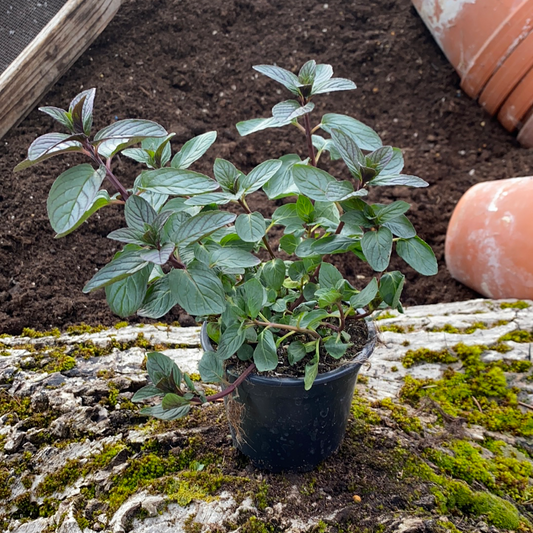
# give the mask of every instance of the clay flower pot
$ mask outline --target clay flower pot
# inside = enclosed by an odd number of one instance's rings
[[[533,176],[478,183],[466,192],[457,205],[451,218],[447,232],[445,248],[446,264],[453,277],[486,297],[495,298],[533,299],[533,245],[531,215],[533,208]]]
[[[461,88],[471,97],[477,98],[484,87],[495,72],[528,35],[533,28],[533,0],[412,0],[415,7],[447,57],[462,78]]]
[[[502,125],[509,131],[514,131],[522,122],[533,104],[533,68],[528,72],[517,86],[508,97],[498,114],[498,118]]]
[[[533,148],[533,105],[532,108],[528,114],[524,119],[524,124],[519,133],[517,138],[520,143],[524,146],[529,148]]]

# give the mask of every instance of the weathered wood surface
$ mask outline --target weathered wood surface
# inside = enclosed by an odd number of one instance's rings
[[[27,115],[42,96],[68,69],[106,27],[120,7],[121,0],[70,0],[65,5],[5,71],[0,77],[0,139],[4,136],[9,129],[17,124]]]

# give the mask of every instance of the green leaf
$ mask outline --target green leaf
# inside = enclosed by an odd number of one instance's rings
[[[144,233],[138,230],[131,228],[122,228],[115,230],[106,236],[107,238],[118,241],[118,242],[134,244],[142,246],[149,244],[143,239]]]
[[[131,148],[127,149],[123,149],[121,153],[125,156],[135,161],[146,165],[151,168],[154,168],[152,164],[152,159],[145,149],[139,148]]]
[[[235,201],[238,200],[238,196],[230,193],[224,192],[211,192],[213,193],[199,194],[185,200],[185,205],[190,206],[205,206],[213,204],[218,205],[225,205],[231,201]]]
[[[167,167],[155,170],[143,171],[140,179],[139,188],[163,194],[182,196],[186,196],[213,191],[219,188],[218,182],[202,174],[188,170]]]
[[[242,175],[239,179],[239,189],[238,194],[249,194],[258,190],[269,180],[270,180],[282,165],[282,162],[278,160],[267,160],[256,167],[246,176]]]
[[[169,312],[178,302],[176,296],[171,288],[169,274],[157,279],[149,288],[142,305],[137,314],[140,316],[151,318],[160,318]]]
[[[317,66],[315,60],[309,60],[302,66],[299,72],[298,76],[298,80],[300,84],[305,85],[309,85],[313,84],[315,78],[316,70]]]
[[[328,312],[323,309],[317,309],[303,314],[303,317],[299,321],[299,326],[305,329],[307,328],[312,329],[316,328],[323,319],[328,316]]]
[[[252,119],[240,122],[236,124],[236,128],[241,136],[245,136],[255,132],[270,128],[277,128],[289,125],[292,121],[281,121],[273,117],[269,118],[262,118]]]
[[[211,131],[195,137],[186,142],[181,149],[173,158],[171,162],[171,167],[179,169],[186,169],[193,163],[199,159],[211,146],[215,142],[217,135],[217,131]]]
[[[128,227],[144,233],[146,231],[147,227],[152,225],[157,216],[156,212],[147,200],[136,195],[131,195],[125,203],[124,214]]]
[[[378,292],[378,281],[374,277],[367,286],[357,294],[350,298],[350,305],[355,309],[363,308],[373,301],[376,296]]]
[[[167,410],[171,409],[175,409],[186,405],[190,405],[190,402],[182,396],[180,396],[174,393],[167,393],[164,397],[161,405],[163,409]]]
[[[241,290],[244,292],[247,312],[251,319],[255,319],[267,301],[267,294],[265,289],[261,283],[257,278],[252,278],[243,285]]]
[[[413,268],[418,272],[424,275],[429,276],[434,275],[438,273],[438,265],[434,254],[430,246],[417,236],[409,239],[401,239],[397,241],[396,250],[399,256]]]
[[[216,353],[212,351],[205,351],[199,363],[198,368],[202,381],[206,383],[223,383],[225,378],[224,374],[223,361],[219,358],[218,358]]]
[[[180,306],[184,308],[188,313],[194,316],[203,316],[222,313],[226,307],[226,303],[224,289],[221,282],[211,269],[201,263],[195,261],[189,265],[186,270],[175,269],[170,272],[170,284],[173,292]]]
[[[28,150],[28,158],[20,163],[14,169],[14,173],[32,166],[53,156],[69,152],[82,152],[83,148],[80,142],[76,140],[71,140],[74,136],[58,133],[50,133],[37,138],[30,146]]]
[[[321,255],[342,253],[346,251],[357,242],[357,240],[349,237],[335,234],[315,240],[309,240],[311,243],[310,249],[311,255],[315,255],[319,254]]]
[[[362,196],[366,196],[368,194],[366,190],[362,189],[355,191],[353,186],[350,182],[346,181],[336,181],[328,184],[325,195],[328,201],[335,202],[339,202],[344,201],[352,197]]]
[[[300,241],[300,240],[293,235],[289,234],[282,236],[279,242],[279,247],[288,254],[290,255],[294,254],[297,247]]]
[[[286,267],[284,261],[278,258],[269,261],[264,264],[261,273],[262,277],[266,284],[266,286],[272,288],[277,291],[282,287],[285,279],[286,271]]]
[[[400,216],[389,221],[384,223],[383,226],[388,227],[394,235],[404,239],[408,239],[416,236],[416,230],[408,219],[405,215],[400,215]]]
[[[111,311],[115,314],[121,317],[127,317],[132,315],[138,310],[142,303],[146,294],[148,282],[152,267],[149,265],[130,276],[105,287],[106,299]]]
[[[264,329],[258,336],[258,343],[254,351],[253,358],[258,371],[263,372],[273,370],[277,367],[278,363],[277,349],[272,332],[268,329]]]
[[[191,407],[189,403],[178,408],[166,410],[160,405],[158,405],[151,407],[146,407],[140,410],[139,414],[146,416],[151,416],[165,421],[169,421],[185,417],[189,412]]]
[[[235,222],[235,229],[238,236],[245,242],[256,242],[262,238],[265,234],[266,226],[265,220],[262,214],[258,212],[254,212],[250,214],[242,214],[238,216]]]
[[[105,168],[101,167],[96,171],[90,164],[82,164],[68,169],[57,178],[50,189],[47,204],[48,215],[53,229],[59,234],[63,234],[73,229],[84,215],[93,205],[99,189],[105,177]]]
[[[288,203],[283,205],[276,209],[272,216],[273,223],[285,226],[287,228],[286,233],[290,231],[294,231],[301,230],[303,226],[303,221],[298,215],[297,208],[295,203]]]
[[[400,298],[405,281],[405,276],[401,273],[397,271],[387,273],[382,276],[379,283],[379,293],[384,302],[394,309],[400,308]]]
[[[354,343],[343,343],[341,339],[336,335],[331,336],[325,341],[324,346],[329,355],[336,359],[339,359],[344,356],[346,352]]]
[[[167,263],[175,248],[175,243],[166,243],[159,248],[143,250],[139,252],[140,257],[146,261],[158,265],[163,265]]]
[[[395,186],[402,185],[409,186],[417,188],[426,187],[429,185],[427,182],[416,176],[406,175],[401,174],[399,175],[384,175],[380,174],[368,182],[367,185],[378,186]]]
[[[206,211],[198,214],[186,220],[180,227],[179,235],[176,236],[180,245],[185,245],[199,240],[205,237],[228,224],[231,224],[235,219],[236,215],[228,212],[216,211]]]
[[[153,121],[140,119],[127,119],[120,120],[102,129],[93,137],[96,144],[105,140],[112,139],[136,139],[139,141],[146,138],[153,137],[165,137],[169,134],[163,127]]]
[[[93,119],[93,108],[96,91],[95,87],[79,93],[72,101],[69,107],[69,114],[73,117],[74,113],[74,109],[83,98],[83,105],[81,111],[81,116],[82,128],[85,135],[89,136],[91,131]]]
[[[49,115],[50,116],[65,127],[72,133],[73,131],[73,126],[71,117],[69,113],[63,109],[51,106],[46,106],[38,108],[38,110]]]
[[[310,102],[303,106],[301,106],[299,102],[295,100],[286,100],[288,101],[281,102],[273,107],[272,110],[273,117],[280,121],[291,121],[310,112],[314,109],[315,105],[314,103]]]
[[[306,350],[304,344],[300,341],[295,341],[288,345],[287,350],[287,354],[288,360],[290,365],[293,365],[297,363],[301,360],[306,356]]]
[[[322,288],[315,291],[315,296],[318,300],[318,307],[323,308],[328,307],[337,302],[340,302],[342,295],[337,289]]]
[[[101,208],[111,203],[111,199],[108,194],[106,190],[99,190],[93,202],[89,208],[85,212],[79,220],[68,230],[63,232],[56,235],[55,238],[60,238],[65,236],[69,234],[75,230],[93,214]]]
[[[314,207],[311,201],[305,196],[299,194],[296,204],[296,212],[299,218],[303,220],[306,223],[312,222],[313,219]]]
[[[335,288],[338,282],[344,279],[342,274],[341,274],[336,267],[329,263],[322,262],[320,267],[319,276],[319,283],[321,288]]]
[[[359,180],[363,179],[362,178],[360,167],[365,164],[365,157],[361,150],[351,137],[342,131],[335,128],[331,129],[332,140],[334,144],[348,168],[351,174]]]
[[[329,184],[336,181],[334,177],[322,170],[312,166],[303,164],[295,164],[293,167],[293,179],[300,192],[311,199],[317,201],[329,201],[326,192]]]
[[[342,78],[333,78],[319,84],[315,83],[313,84],[312,95],[321,94],[331,92],[339,91],[352,90],[357,88],[355,84],[350,80]]]
[[[327,114],[322,117],[321,128],[331,134],[332,129],[340,130],[350,137],[357,145],[361,150],[376,150],[382,146],[382,142],[376,132],[368,126],[357,120],[348,116],[339,114]]]
[[[237,357],[242,361],[248,361],[252,359],[254,350],[251,345],[247,344],[243,344],[239,350],[237,352]]]
[[[286,154],[288,155],[281,156],[279,160],[282,162],[282,166],[278,170],[263,186],[263,192],[272,200],[294,195],[300,193],[294,182],[292,176],[292,166],[296,163],[301,161],[300,157],[295,154]]]
[[[287,88],[291,92],[296,95],[300,95],[299,87],[301,84],[299,81],[297,76],[291,72],[280,67],[272,65],[255,65],[253,69],[281,84]]]
[[[230,359],[245,342],[245,331],[240,322],[235,322],[228,327],[221,336],[217,351],[217,357],[222,360]]]
[[[361,240],[362,251],[371,267],[376,271],[380,272],[384,270],[388,267],[390,260],[393,239],[391,231],[385,227],[381,227],[376,231],[370,231],[366,232]]]
[[[243,273],[245,268],[250,268],[260,264],[261,260],[247,251],[232,247],[226,247],[215,250],[212,254],[211,253],[209,266],[218,268],[227,273]]]
[[[402,152],[399,148],[392,148],[393,152],[392,157],[385,167],[379,171],[384,175],[395,175],[400,174],[404,166],[404,160]]]
[[[318,374],[318,369],[319,359],[317,354],[310,363],[305,366],[304,385],[305,390],[310,390]]]
[[[149,384],[136,391],[134,395],[131,400],[133,402],[138,402],[154,397],[160,397],[164,396],[164,392],[159,389],[153,385]]]
[[[375,222],[380,225],[386,222],[393,220],[404,213],[409,210],[410,206],[407,202],[401,201],[396,201],[384,206],[378,206],[376,203],[372,206],[376,215]]]
[[[214,163],[213,168],[215,178],[225,192],[228,192],[234,194],[237,190],[238,181],[239,177],[242,173],[230,162],[223,159],[217,158]]]
[[[331,78],[333,74],[333,70],[331,65],[325,64],[317,64],[315,70],[315,75],[313,83],[314,86],[319,86],[327,81]],[[315,94],[312,91],[311,94]]]
[[[102,288],[108,285],[131,275],[145,267],[148,263],[140,257],[138,251],[129,251],[122,254],[100,269],[84,287],[82,292],[87,293],[97,289]]]
[[[366,156],[367,167],[368,165],[375,169],[378,173],[382,171],[388,164],[392,158],[394,154],[393,148],[390,146],[382,146],[376,150]]]
[[[179,388],[181,381],[181,371],[171,358],[166,355],[159,352],[149,352],[146,357],[146,369],[151,380],[156,386],[165,392],[175,392],[175,388]]]

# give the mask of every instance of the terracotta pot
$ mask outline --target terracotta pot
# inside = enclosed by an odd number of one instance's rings
[[[517,140],[524,146],[529,148],[533,148],[533,105],[529,112],[524,119],[524,124],[521,129],[518,135]]]
[[[479,103],[493,116],[500,108],[510,94],[517,86],[521,80],[533,67],[533,30],[526,37],[496,71],[483,90],[479,98]],[[533,93],[531,99],[533,104]]]
[[[520,123],[526,116],[533,104],[533,69],[530,69],[506,100],[498,114],[498,118],[502,125],[509,131],[513,131],[522,124]]]
[[[533,176],[480,183],[474,186],[467,191],[457,205],[451,218],[446,236],[445,253],[447,267],[454,278],[483,295],[492,298],[510,298],[533,299],[533,246],[531,214],[533,210]]]
[[[496,70],[512,53],[533,28],[533,0],[411,0],[437,42],[462,79],[461,87],[469,96],[477,98],[485,85]]]

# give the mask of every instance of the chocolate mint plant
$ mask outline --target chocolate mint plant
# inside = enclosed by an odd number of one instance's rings
[[[269,128],[294,127],[304,140],[295,144],[295,152],[305,147],[304,154],[280,154],[279,159],[266,160],[246,174],[224,159],[215,159],[212,177],[188,169],[213,145],[217,132],[209,132],[187,141],[173,157],[170,134],[156,122],[138,119],[120,120],[91,135],[95,88],[77,94],[67,110],[51,107],[39,108],[61,124],[68,133],[50,133],[37,138],[29,147],[27,159],[15,167],[17,172],[51,157],[70,152],[85,154],[90,162],[69,168],[52,185],[47,204],[50,223],[59,238],[71,233],[97,211],[111,204],[124,204],[125,226],[110,233],[108,237],[125,245],[84,287],[83,292],[104,289],[110,309],[119,316],[162,317],[177,305],[207,325],[207,332],[218,349],[205,352],[198,367],[203,381],[225,383],[224,364],[239,361],[247,366],[236,382],[215,396],[205,397],[171,359],[159,353],[148,353],[147,367],[152,383],[135,393],[134,401],[161,396],[162,404],[141,411],[167,420],[184,416],[193,405],[215,400],[229,393],[251,372],[273,372],[280,363],[302,368],[306,390],[313,386],[321,358],[353,358],[355,341],[350,325],[388,307],[402,311],[400,299],[405,278],[401,272],[388,270],[392,250],[422,275],[436,275],[437,265],[432,249],[420,238],[406,216],[409,204],[401,200],[385,204],[365,202],[369,188],[387,186],[425,187],[429,184],[419,178],[401,173],[404,164],[401,150],[383,145],[378,135],[369,127],[349,116],[329,113],[312,122],[315,98],[322,94],[357,88],[351,80],[332,77],[332,66],[307,61],[297,75],[280,67],[261,65],[253,68],[284,86],[292,96],[272,107],[272,116],[239,122],[236,129],[244,136]],[[354,255],[371,266],[376,274],[366,286],[358,290],[329,260],[333,254]],[[129,190],[113,172],[113,161],[119,153],[145,166]],[[286,199],[269,217],[249,207],[248,196],[260,192],[272,201]],[[347,167],[342,176],[335,177],[322,169],[325,153],[332,160],[342,159]],[[283,235],[276,244],[269,235],[274,226],[282,228]],[[240,209],[239,214],[224,209],[232,203]]]

